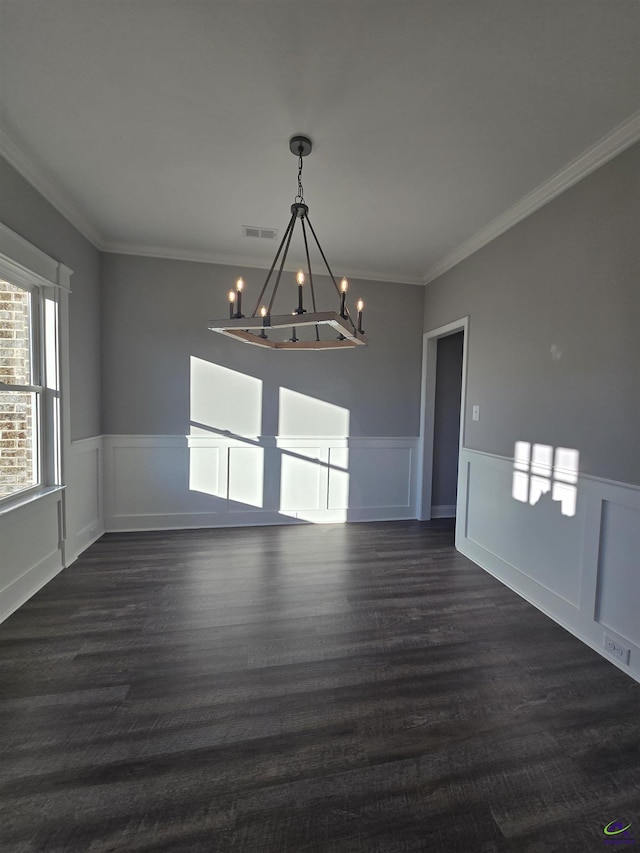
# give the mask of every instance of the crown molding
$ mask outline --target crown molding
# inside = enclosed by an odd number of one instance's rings
[[[607,162],[629,147],[640,139],[640,112],[637,112],[622,123],[551,177],[457,247],[428,270],[423,277],[423,285],[429,283],[467,258]]]
[[[341,274],[354,278],[381,282],[426,285],[467,258],[623,151],[640,139],[640,111],[626,120],[543,183],[436,263],[422,276],[409,276],[402,274],[382,274],[376,271],[351,268],[340,270]],[[82,234],[98,249],[104,252],[257,269],[267,269],[268,263],[240,255],[234,256],[149,245],[112,242],[106,242],[97,230],[59,188],[54,180],[21,149],[4,131],[0,129],[0,154],[50,203]],[[296,272],[298,265],[286,265],[284,270]]]
[[[193,251],[150,245],[111,242],[102,247],[102,252],[117,254],[201,263],[214,264],[225,266],[264,270],[268,270],[271,262],[271,256],[262,261],[255,258],[239,255],[228,255],[205,252]],[[344,275],[349,278],[391,283],[418,285],[423,285],[423,279],[419,276],[410,277],[404,274],[385,274],[353,268],[340,268],[340,276]],[[283,269],[287,272],[295,272],[300,268],[300,264],[286,263]],[[325,271],[320,272],[316,271],[317,275],[326,275]]]
[[[15,170],[55,208],[58,212],[98,249],[102,249],[103,242],[97,230],[59,188],[54,180],[46,174],[45,170],[34,162],[4,131],[0,130],[0,153]]]
[[[0,153],[14,169],[82,234],[101,252],[175,260],[215,264],[254,269],[269,269],[270,259],[261,262],[254,258],[238,255],[228,255],[152,245],[115,242],[107,242],[86,218],[59,188],[53,179],[47,175],[44,169],[36,164],[8,135],[5,131],[0,130]],[[348,277],[375,281],[423,285],[422,276],[413,276],[384,274],[373,271],[350,268],[340,272]],[[286,264],[284,268],[286,272],[296,272],[299,266]]]

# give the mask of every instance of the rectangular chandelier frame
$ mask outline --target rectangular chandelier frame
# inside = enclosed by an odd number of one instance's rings
[[[296,349],[323,350],[349,348],[368,345],[366,335],[356,330],[349,320],[335,311],[313,313],[276,315],[264,317],[248,317],[211,321],[208,329],[253,345],[271,349]],[[266,329],[290,329],[293,327],[326,325],[334,328],[341,338],[335,340],[277,341],[266,338]]]

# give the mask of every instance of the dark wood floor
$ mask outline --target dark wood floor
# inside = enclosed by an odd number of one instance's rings
[[[4,851],[242,851],[248,853],[459,851],[572,852],[607,850],[602,826],[617,818],[632,821],[640,849],[640,686],[453,550],[451,523],[386,523],[107,535],[0,627],[0,849]]]

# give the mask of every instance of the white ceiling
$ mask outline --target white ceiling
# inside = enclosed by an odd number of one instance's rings
[[[296,187],[296,163],[287,146],[291,134],[311,135],[315,151],[305,160],[304,183],[312,221],[336,274],[363,274],[384,280],[419,282],[455,250],[640,109],[640,4],[634,0],[296,0],[201,0],[1,0],[2,151],[101,248],[269,266],[275,244],[242,237],[241,225],[285,228]],[[627,143],[640,126],[636,116],[622,134]]]

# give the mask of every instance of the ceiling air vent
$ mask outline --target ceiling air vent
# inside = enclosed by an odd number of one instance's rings
[[[243,236],[251,238],[256,238],[272,240],[276,238],[278,232],[277,229],[252,226],[242,226]]]

